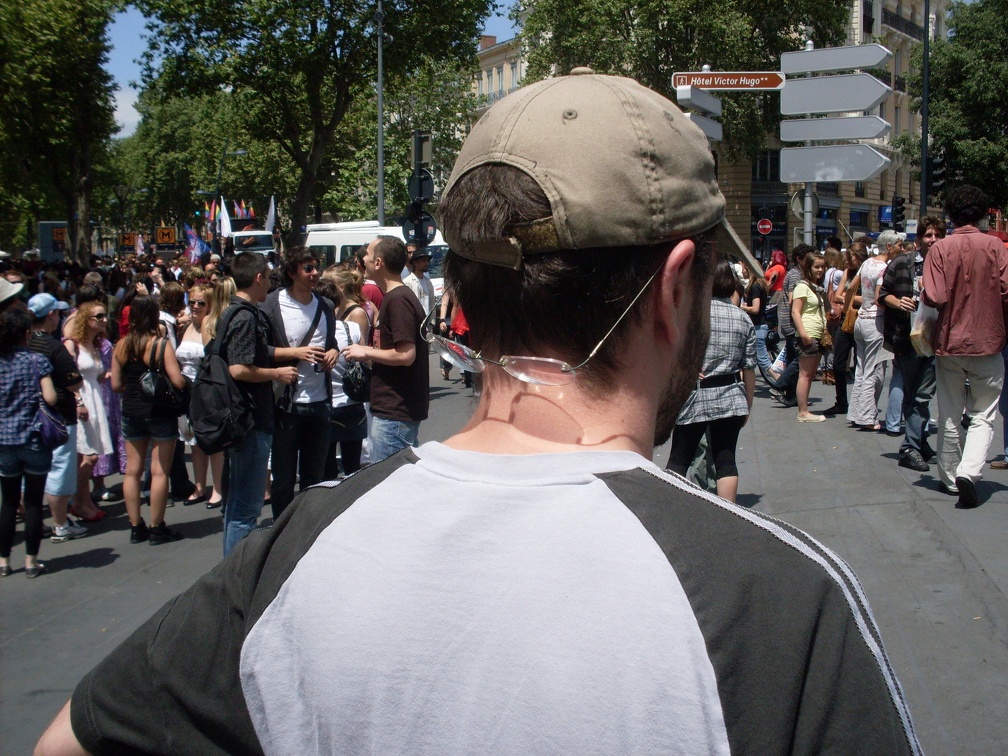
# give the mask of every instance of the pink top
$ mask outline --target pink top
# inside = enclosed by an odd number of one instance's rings
[[[1006,317],[1008,313],[1008,253],[999,238],[981,232],[973,226],[964,226],[957,229],[949,236],[932,245],[925,260],[923,276],[923,299],[940,310],[933,345],[936,355],[963,356],[984,356],[1000,353],[1006,342]]]

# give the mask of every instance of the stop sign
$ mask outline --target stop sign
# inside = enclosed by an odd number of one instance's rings
[[[757,226],[757,230],[761,235],[766,235],[772,232],[773,226],[771,220],[765,218],[758,221]]]

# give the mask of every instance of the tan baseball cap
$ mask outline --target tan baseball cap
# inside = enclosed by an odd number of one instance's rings
[[[760,265],[724,219],[725,200],[719,190],[714,171],[714,161],[705,135],[668,99],[628,78],[595,74],[590,68],[575,68],[569,76],[548,79],[528,85],[499,101],[479,119],[464,143],[443,194],[448,195],[459,178],[480,165],[505,164],[522,170],[534,179],[548,198],[553,216],[509,229],[510,235],[503,239],[461,239],[444,236],[452,251],[476,261],[519,269],[523,256],[547,251],[649,245],[714,229],[721,253],[741,258],[747,266],[762,274]]]

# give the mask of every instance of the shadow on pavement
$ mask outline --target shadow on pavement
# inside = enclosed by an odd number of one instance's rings
[[[745,493],[743,494],[738,494],[736,500],[736,504],[743,507],[751,509],[759,504],[763,495],[754,493]]]
[[[54,571],[84,568],[99,568],[109,566],[119,559],[120,555],[115,549],[107,547],[101,547],[78,553],[59,556],[47,556],[44,560],[50,571]]]

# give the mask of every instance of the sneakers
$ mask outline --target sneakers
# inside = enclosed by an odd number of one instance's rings
[[[182,533],[172,530],[163,522],[160,524],[150,528],[148,532],[150,545],[159,545],[180,540],[184,537]]]
[[[990,464],[991,469],[1000,470],[1008,470],[1008,459],[994,460]]]
[[[87,528],[74,523],[68,516],[66,523],[61,526],[57,525],[53,530],[50,540],[54,543],[58,543],[87,536]]]
[[[149,531],[145,522],[141,519],[137,526],[131,526],[130,544],[138,544],[148,540],[149,536]]]
[[[958,509],[970,509],[978,507],[979,503],[974,482],[970,478],[964,477],[957,477],[955,481],[959,494],[959,498],[955,506]]]
[[[900,452],[900,456],[898,466],[920,472],[924,472],[929,470],[929,465],[924,459],[921,453],[915,449],[910,448]]]
[[[923,442],[921,448],[921,455],[925,462],[929,462],[933,459],[935,455],[935,451],[925,442]]]
[[[839,414],[847,414],[847,407],[839,407],[835,405],[827,409],[822,412],[823,416],[830,418],[834,417]]]
[[[800,423],[816,423],[823,422],[826,420],[825,416],[813,414],[803,415],[798,414],[797,417],[797,421]]]

